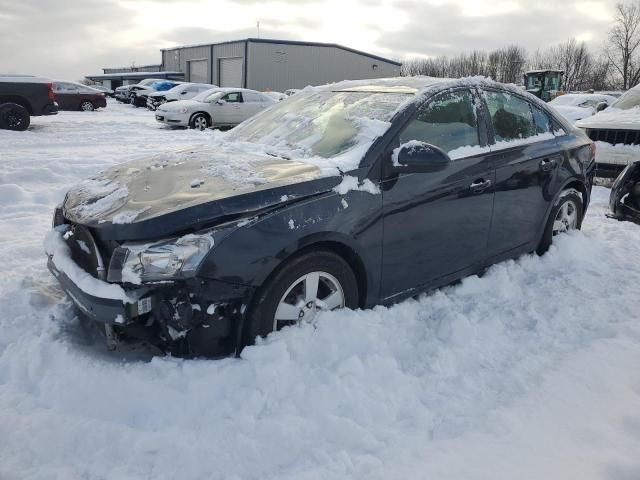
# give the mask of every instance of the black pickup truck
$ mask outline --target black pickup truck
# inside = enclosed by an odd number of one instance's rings
[[[44,78],[25,75],[0,75],[0,129],[19,130],[26,130],[30,124],[30,116],[58,114],[58,105],[55,100],[51,81]]]

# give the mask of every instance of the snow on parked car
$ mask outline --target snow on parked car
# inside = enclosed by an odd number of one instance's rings
[[[152,110],[156,110],[162,104],[175,101],[191,99],[204,91],[216,86],[216,85],[196,83],[181,83],[168,90],[164,91],[152,92],[147,94],[147,107]]]
[[[598,110],[599,107],[602,111],[616,101],[616,97],[600,94],[578,94],[568,93],[554,98],[549,104],[570,121],[574,123],[578,120],[594,115]]]
[[[278,102],[271,97],[255,90],[235,88],[222,88],[216,87],[200,93],[191,100],[183,100],[162,105],[157,110],[155,116],[156,120],[169,126],[194,128],[201,130],[212,127],[232,127],[239,124],[266,108]]]
[[[254,116],[208,146],[164,153],[106,170],[70,189],[56,212],[45,245],[50,270],[85,315],[105,328],[111,343],[143,336],[150,342],[177,355],[218,356],[236,353],[263,336],[297,322],[312,322],[319,311],[389,304],[479,271],[496,258],[511,258],[533,250],[544,253],[558,234],[579,228],[589,203],[594,164],[592,142],[580,131],[571,127],[554,114],[541,101],[515,88],[483,79],[396,78],[341,83],[308,89]],[[211,95],[219,109],[231,104],[225,98],[250,99],[248,90],[223,90]],[[475,114],[478,104],[490,114],[488,120]],[[491,132],[488,142],[481,139],[480,132]]]
[[[617,176],[627,165],[640,158],[640,84],[625,93],[608,108],[590,117],[585,118],[576,122],[576,126],[582,128],[592,140],[596,142],[597,148],[596,160],[599,176]]]

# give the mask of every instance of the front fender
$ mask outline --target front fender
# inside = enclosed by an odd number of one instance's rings
[[[358,191],[351,191],[341,195],[332,191],[309,199],[300,201],[250,220],[232,233],[207,256],[199,270],[198,276],[244,285],[260,286],[278,266],[300,250],[321,242],[330,242],[346,246],[357,255],[365,267],[368,298],[365,303],[378,294],[381,273],[382,235],[382,195]]]

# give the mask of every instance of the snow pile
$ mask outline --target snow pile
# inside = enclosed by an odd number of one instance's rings
[[[190,132],[159,130],[124,106],[109,113],[110,122],[85,122],[85,113],[62,112],[58,117],[32,119],[38,130],[23,132],[0,131],[0,186],[21,185],[19,201],[0,205],[0,267],[3,280],[0,289],[0,478],[5,479],[242,479],[385,479],[428,478],[452,480],[629,479],[640,478],[640,262],[640,227],[604,218],[609,190],[597,188],[581,233],[562,236],[544,257],[529,255],[491,267],[486,274],[393,307],[321,314],[316,324],[287,328],[244,352],[242,358],[211,361],[107,353],[102,339],[94,339],[81,325],[46,267],[40,241],[50,227],[52,210],[71,183],[126,158],[122,151],[159,151],[194,141]]]

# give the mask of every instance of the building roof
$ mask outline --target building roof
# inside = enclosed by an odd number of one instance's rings
[[[104,74],[88,75],[84,77],[93,80],[132,80],[150,78],[168,79],[171,78],[175,79],[180,78],[184,78],[184,73],[175,71],[138,72],[117,72]]]
[[[243,42],[276,44],[325,47],[329,47],[336,48],[361,55],[398,66],[402,66],[400,62],[358,50],[335,43],[309,42],[304,41],[282,40],[274,39],[252,38],[245,38],[236,40],[213,43],[203,43],[171,47],[161,49],[161,51],[168,51],[186,48],[220,45]]]

